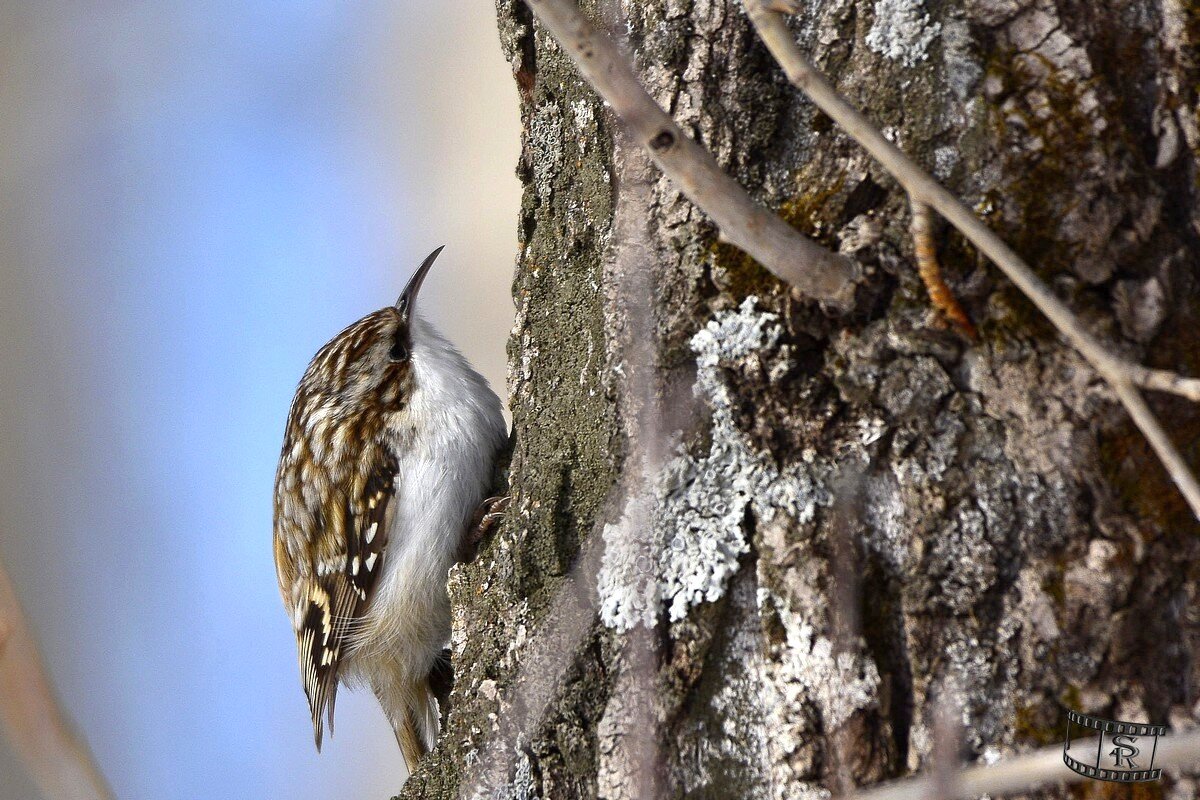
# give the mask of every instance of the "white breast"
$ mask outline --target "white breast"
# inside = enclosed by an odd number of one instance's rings
[[[397,658],[400,670],[423,676],[448,640],[450,620],[446,584],[447,572],[460,551],[467,526],[491,484],[495,455],[507,438],[500,401],[484,380],[430,324],[418,317],[413,321],[412,342],[413,393],[405,412],[397,415],[395,424],[408,429],[393,431],[403,446],[397,448],[398,472],[393,516],[383,566],[371,605],[357,638],[354,660]]]

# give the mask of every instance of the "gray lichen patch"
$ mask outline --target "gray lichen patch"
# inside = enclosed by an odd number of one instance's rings
[[[814,705],[823,724],[829,730],[837,729],[847,722],[853,714],[876,703],[880,678],[873,660],[854,650],[836,652],[833,641],[816,628],[808,615],[798,613],[786,606],[774,609],[786,633],[785,642],[773,648],[772,658],[768,663],[768,691],[774,691],[773,701],[767,704],[772,710],[772,729],[786,733],[789,728],[785,723],[801,699]],[[764,592],[760,597],[760,603],[771,601],[770,595]],[[785,749],[796,749],[785,744]]]
[[[772,457],[755,449],[734,419],[735,398],[724,370],[737,363],[756,358],[777,344],[782,331],[777,315],[756,310],[757,298],[749,297],[736,310],[721,312],[691,339],[697,367],[694,392],[712,412],[708,449],[696,456],[681,451],[668,462],[650,497],[630,503],[620,521],[604,526],[605,552],[598,583],[601,618],[604,624],[621,632],[639,624],[652,625],[664,611],[672,621],[682,619],[691,607],[720,598],[747,549],[747,511],[763,524],[781,513],[799,523],[811,521],[818,506],[828,502],[828,492],[801,466],[779,467]],[[639,520],[648,527],[648,536],[638,536]]]
[[[941,31],[941,24],[932,21],[926,12],[924,0],[876,0],[874,7],[874,22],[865,40],[870,49],[890,59],[899,61],[907,67],[913,67],[926,59],[928,48]]]
[[[767,727],[762,699],[765,656],[755,594],[756,578],[751,570],[744,570],[735,576],[728,591],[727,623],[721,626],[708,663],[720,666],[720,674],[708,673],[693,694],[686,717],[678,732],[680,758],[677,768],[679,786],[687,798],[721,798],[737,796],[755,800],[768,800],[771,796],[771,730]]]

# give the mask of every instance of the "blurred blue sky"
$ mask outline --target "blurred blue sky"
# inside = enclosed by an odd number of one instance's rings
[[[305,363],[324,341],[354,319],[393,300],[412,269],[435,245],[449,245],[427,285],[431,314],[484,370],[502,396],[519,189],[512,172],[518,152],[517,96],[496,39],[493,3],[173,2],[6,0],[0,6],[0,547],[60,690],[120,798],[266,798],[389,797],[405,774],[389,729],[369,695],[344,693],[338,704],[337,734],[317,756],[296,671],[293,637],[278,596],[270,552],[270,492],[288,404]],[[7,748],[0,744],[0,800],[34,796]]]

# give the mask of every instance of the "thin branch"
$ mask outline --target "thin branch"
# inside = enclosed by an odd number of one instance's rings
[[[938,800],[966,800],[984,795],[1024,794],[1044,784],[1076,782],[1089,780],[1067,768],[1063,762],[1063,746],[1055,745],[990,765],[969,767],[957,771],[951,783],[952,791],[937,795]],[[945,780],[934,775],[922,774],[858,791],[852,795],[852,800],[927,800],[936,793],[945,791]],[[1154,761],[1154,767],[1186,769],[1200,764],[1200,729],[1177,735],[1169,734],[1158,740]],[[1081,753],[1098,750],[1099,738],[1072,740],[1072,750],[1078,743]]]
[[[591,23],[581,12],[574,0],[526,0],[528,6],[571,58],[583,76],[626,125],[634,139],[643,146],[660,169],[717,224],[723,238],[751,255],[769,270],[812,298],[837,306],[850,304],[859,270],[856,263],[825,248],[802,235],[776,215],[755,202],[732,177],[726,174],[703,147],[686,135],[646,91],[613,40]]]
[[[1157,370],[1152,371],[1118,356],[1091,334],[1067,306],[1040,280],[1026,263],[962,203],[888,139],[863,114],[853,107],[805,57],[785,22],[783,13],[794,13],[798,7],[795,0],[743,0],[746,10],[760,37],[791,81],[889,171],[909,194],[913,202],[931,206],[988,256],[1021,290],[1112,387],[1159,457],[1194,513],[1200,519],[1200,484],[1134,386],[1175,392],[1186,397],[1200,394],[1200,382]]]
[[[1143,388],[1177,395],[1200,403],[1200,379],[1183,377],[1177,373],[1165,370],[1151,369],[1134,364],[1129,364],[1129,378],[1132,383]]]
[[[938,262],[933,227],[933,212],[928,205],[910,198],[911,214],[911,230],[919,275],[924,283],[933,305],[947,319],[959,328],[962,333],[972,340],[977,339],[977,332],[969,317],[944,279]]]
[[[962,744],[962,733],[959,721],[961,717],[961,708],[942,697],[934,706],[932,762],[931,767],[927,770],[932,788],[925,796],[924,800],[949,800],[960,792],[960,779],[959,754]]]
[[[1182,456],[1172,443],[1167,433],[1142,396],[1129,380],[1109,379],[1118,397],[1129,413],[1135,424],[1142,432],[1172,478],[1176,483],[1198,517],[1200,516],[1200,486]]]
[[[58,702],[9,578],[0,562],[0,722],[15,750],[44,796],[48,800],[111,800],[113,795],[82,738],[73,730],[67,714]]]

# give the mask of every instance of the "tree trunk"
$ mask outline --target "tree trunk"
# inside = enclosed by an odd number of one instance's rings
[[[950,230],[938,237],[945,275],[981,331],[968,342],[934,315],[913,266],[907,200],[894,181],[784,81],[735,0],[588,1],[585,11],[622,35],[650,92],[752,192],[804,232],[861,260],[868,273],[855,311],[836,317],[800,297],[719,237],[707,218],[649,165],[521,0],[498,0],[500,33],[521,91],[524,135],[519,171],[524,184],[509,385],[514,422],[510,513],[474,561],[453,571],[455,689],[446,733],[403,797],[819,797],[929,766],[940,708],[961,725],[966,757],[980,762],[1063,739],[1063,706],[1109,718],[1181,725],[1197,716],[1200,529],[1110,391],[1001,275]],[[1144,362],[1200,376],[1197,175],[1200,11],[1186,0],[811,0],[792,23],[802,44],[849,98],[989,221],[1101,335]],[[1200,414],[1183,400],[1150,398],[1191,464],[1200,465]],[[1177,775],[1153,791],[1191,783]]]

